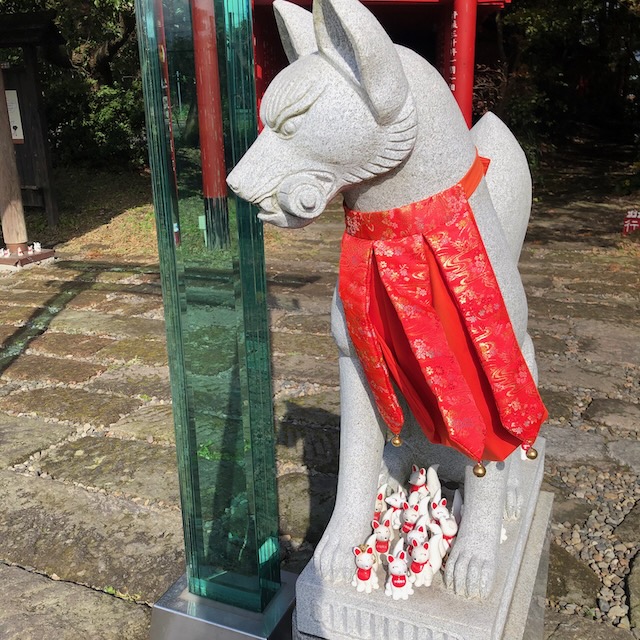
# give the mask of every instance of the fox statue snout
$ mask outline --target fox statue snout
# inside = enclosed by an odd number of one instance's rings
[[[333,197],[343,190],[392,170],[409,156],[415,144],[417,133],[416,109],[396,49],[381,28],[380,37],[385,39],[386,53],[374,52],[386,68],[386,74],[374,74],[349,52],[340,49],[340,44],[321,29],[315,33],[310,13],[294,5],[277,0],[274,5],[283,43],[291,64],[278,74],[265,93],[261,104],[260,119],[265,129],[228,177],[227,183],[236,194],[258,206],[261,220],[282,227],[298,228],[308,224],[320,215]]]

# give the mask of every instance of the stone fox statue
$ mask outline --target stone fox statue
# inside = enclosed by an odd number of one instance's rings
[[[231,189],[260,208],[259,218],[281,227],[299,228],[313,222],[337,193],[344,192],[346,219],[338,287],[332,306],[332,331],[339,349],[341,396],[340,472],[334,513],[314,556],[314,568],[324,581],[349,581],[351,550],[367,538],[379,481],[404,481],[414,460],[440,463],[440,475],[464,484],[465,510],[456,542],[446,566],[445,584],[461,595],[485,597],[492,589],[503,518],[517,518],[527,487],[519,486],[520,466],[527,463],[518,448],[529,450],[546,415],[535,386],[537,375],[533,346],[527,332],[527,304],[517,266],[531,205],[531,181],[526,159],[516,140],[498,118],[488,113],[470,132],[445,81],[429,63],[408,49],[393,44],[373,15],[356,0],[314,0],[313,14],[283,0],[276,0],[274,7],[283,44],[291,64],[276,77],[264,95],[260,116],[265,129],[227,179]],[[384,448],[388,433],[398,447]]]

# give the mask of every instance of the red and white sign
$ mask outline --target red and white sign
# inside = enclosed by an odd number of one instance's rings
[[[623,224],[623,230],[622,234],[627,235],[640,229],[640,211],[635,210],[628,211]]]

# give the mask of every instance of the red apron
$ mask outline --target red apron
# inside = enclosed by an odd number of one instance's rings
[[[518,445],[531,446],[547,413],[518,344],[492,268],[468,201],[484,174],[487,162],[478,157],[460,183],[423,201],[382,212],[355,212],[345,207],[346,225],[340,261],[339,291],[345,312],[348,331],[365,373],[380,415],[393,433],[400,433],[404,419],[392,382],[397,385],[426,436],[435,444],[449,445],[475,460],[504,460]]]

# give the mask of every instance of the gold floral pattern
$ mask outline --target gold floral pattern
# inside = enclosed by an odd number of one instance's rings
[[[346,230],[343,236],[339,283],[349,334],[359,357],[380,414],[392,432],[399,433],[405,420],[393,384],[397,385],[428,438],[434,443],[452,446],[475,460],[504,460],[518,445],[531,446],[547,413],[519,347],[492,268],[468,201],[483,173],[483,162],[478,158],[462,182],[421,202],[382,212],[358,212],[346,209]]]

